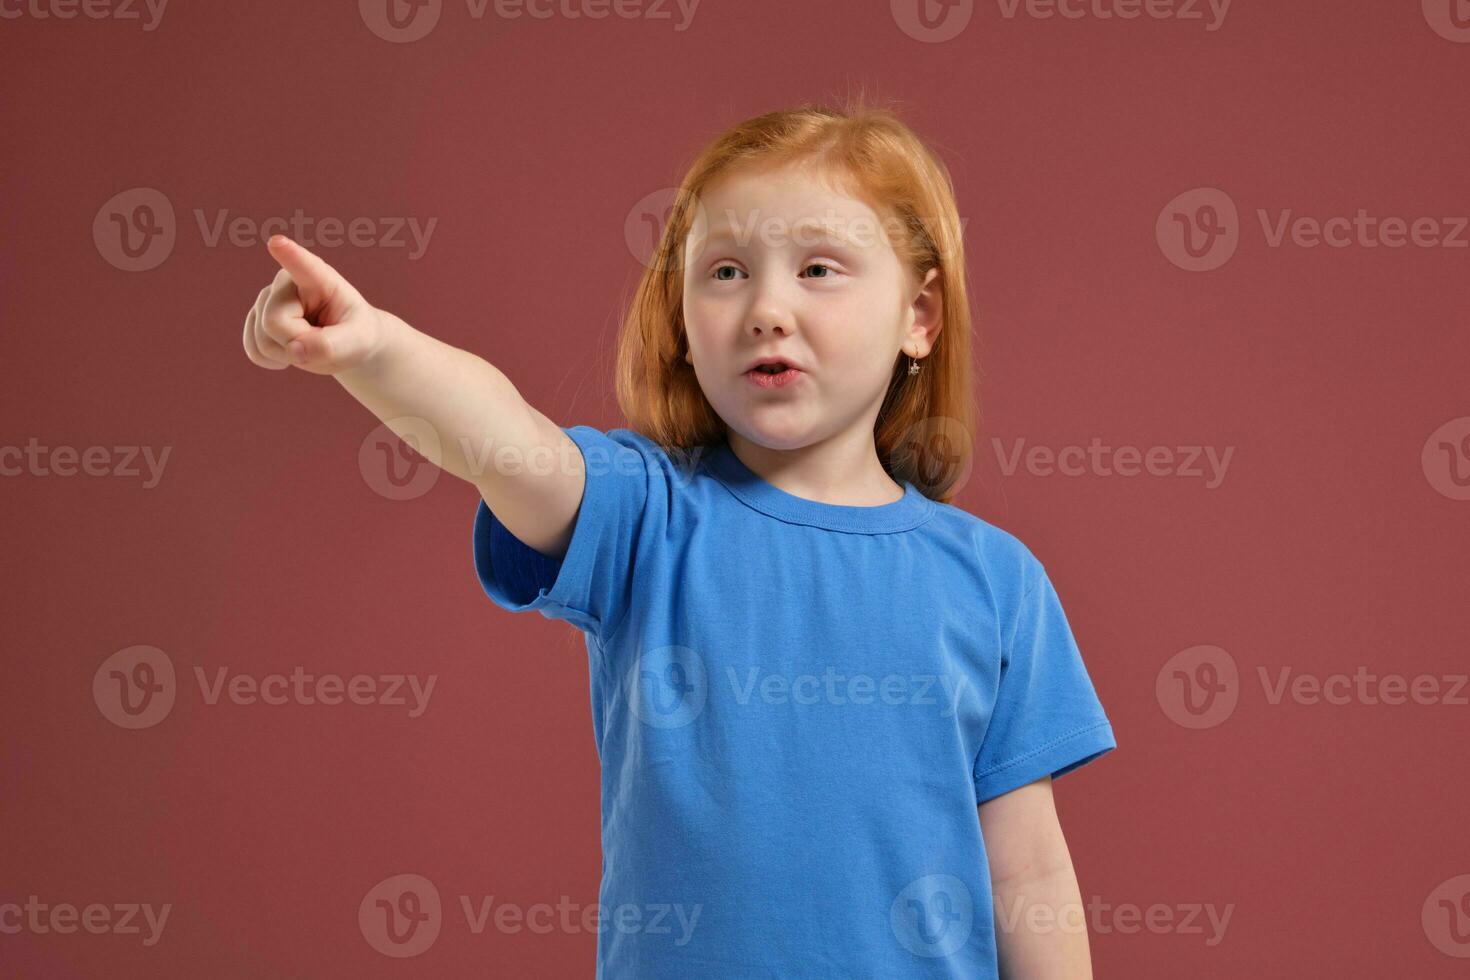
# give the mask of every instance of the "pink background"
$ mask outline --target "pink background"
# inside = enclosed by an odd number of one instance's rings
[[[1468,230],[1457,247],[1271,247],[1258,215],[1436,218],[1445,237],[1468,211],[1464,99],[1470,44],[1435,31],[1435,2],[1234,3],[1216,31],[1203,19],[1047,19],[981,2],[956,37],[938,44],[910,34],[915,4],[703,0],[686,30],[657,17],[476,19],[456,0],[423,38],[390,44],[352,3],[171,4],[153,31],[134,20],[44,17],[6,0],[0,26],[5,234],[0,235],[4,446],[170,448],[162,478],[43,475],[34,467],[1,477],[6,615],[0,709],[0,902],[172,904],[162,936],[0,932],[0,975],[32,978],[592,976],[594,932],[471,931],[458,901],[595,904],[599,872],[598,783],[582,640],[571,627],[500,611],[481,592],[470,562],[475,490],[447,475],[412,500],[388,500],[358,458],[378,422],[328,378],[255,368],[240,347],[243,316],[276,269],[262,242],[208,244],[194,215],[438,219],[426,251],[345,245],[317,249],[379,306],[500,366],[533,404],[564,424],[620,425],[609,369],[619,312],[641,269],[624,231],[706,139],[742,117],[862,88],[893,100],[951,167],[965,227],[985,413],[973,475],[956,503],[1021,537],[1050,569],[1119,742],[1117,752],[1057,782],[1058,804],[1083,891],[1097,977],[1460,976],[1469,966],[1466,705],[1272,702],[1258,675],[1394,674],[1448,679],[1467,670],[1470,457]],[[429,707],[207,704],[193,671],[265,674],[436,674]],[[1104,446],[1234,448],[1226,478],[1004,472],[1015,439],[1056,450],[1098,438]],[[357,926],[358,903],[396,874],[424,875],[445,903],[438,941],[411,960],[382,956]],[[108,719],[92,691],[106,658],[140,643],[161,649],[178,673],[173,710],[154,726],[129,731]],[[1180,269],[1155,229],[1171,200],[1200,187],[1238,207],[1236,252],[1211,272]],[[175,244],[153,269],[124,271],[105,242],[111,200],[137,187],[159,191],[173,207]],[[1201,729],[1181,722],[1171,657],[1208,644],[1238,669],[1233,712]],[[1161,907],[1172,928],[1119,918],[1116,907]],[[1213,946],[1204,905],[1232,917]]]

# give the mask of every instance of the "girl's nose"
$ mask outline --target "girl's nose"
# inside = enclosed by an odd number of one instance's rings
[[[747,316],[746,328],[754,336],[765,336],[773,334],[789,335],[795,331],[795,316],[789,299],[782,294],[781,286],[776,285],[765,285],[759,292],[753,301]]]

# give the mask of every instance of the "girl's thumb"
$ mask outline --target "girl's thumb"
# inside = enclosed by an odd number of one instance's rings
[[[294,366],[315,374],[334,374],[358,364],[368,355],[376,337],[369,323],[357,323],[349,326],[311,327],[286,344],[287,352]]]

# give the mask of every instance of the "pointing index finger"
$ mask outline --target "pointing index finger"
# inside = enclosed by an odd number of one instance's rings
[[[291,277],[309,306],[314,306],[330,300],[342,279],[339,273],[321,258],[286,236],[278,234],[269,239],[267,245],[272,256]]]

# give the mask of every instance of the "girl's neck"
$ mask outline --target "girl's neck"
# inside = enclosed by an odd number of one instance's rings
[[[905,489],[890,477],[881,464],[870,432],[851,436],[841,434],[820,442],[789,450],[770,449],[729,430],[727,436],[732,452],[748,468],[768,483],[787,493],[820,503],[848,506],[880,506],[903,499]]]

